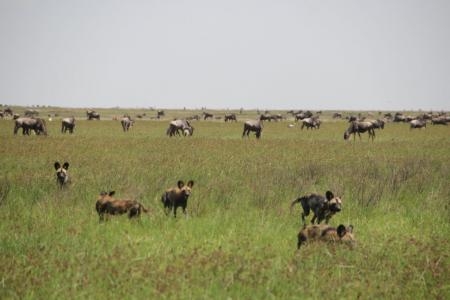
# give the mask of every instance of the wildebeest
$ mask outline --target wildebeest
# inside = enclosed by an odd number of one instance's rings
[[[263,128],[262,121],[260,120],[249,120],[244,123],[244,128],[242,136],[243,137],[246,135],[248,138],[250,131],[256,132],[255,133],[255,135],[258,140],[261,136],[261,133]]]
[[[56,174],[57,182],[60,188],[62,188],[67,185],[70,181],[70,178],[68,172],[69,164],[70,163],[66,162],[62,165],[57,161],[54,163],[54,167],[56,171]]]
[[[303,224],[306,224],[305,217],[308,216],[311,210],[314,214],[311,220],[312,225],[317,219],[317,224],[320,224],[324,219],[327,225],[332,216],[337,212],[341,211],[342,201],[340,197],[335,196],[331,191],[326,191],[325,197],[314,193],[309,195],[303,196],[296,199],[291,203],[291,207],[297,203],[301,203],[303,210],[301,216]]]
[[[225,114],[224,119],[225,122],[231,121],[235,121],[236,122],[237,120],[236,115],[233,113],[229,114]]]
[[[62,119],[62,123],[61,132],[64,133],[68,130],[70,134],[72,134],[75,126],[75,119],[72,115],[72,117],[64,118]]]
[[[124,116],[121,120],[121,124],[124,132],[127,132],[134,124],[134,120],[132,120],[130,116]]]
[[[420,119],[415,119],[410,121],[410,129],[418,128],[422,128],[426,127],[426,120]]]
[[[312,112],[308,110],[309,111],[297,113],[295,116],[295,121],[302,120],[306,118],[309,118],[313,116]]]
[[[344,140],[348,140],[351,134],[352,135],[353,133],[354,139],[354,141],[357,133],[359,137],[361,140],[361,136],[360,133],[363,133],[367,131],[369,135],[369,139],[370,139],[374,140],[375,136],[374,126],[373,123],[364,121],[362,122],[356,121],[352,121],[347,129],[344,134]]]
[[[341,119],[342,118],[342,114],[340,113],[335,112],[334,114],[333,112],[332,118],[335,119]]]
[[[194,129],[188,121],[184,119],[178,119],[170,122],[169,126],[166,132],[166,134],[170,136],[171,137],[177,134],[180,135],[179,130],[181,130],[184,136],[192,136],[193,134]]]
[[[434,125],[448,125],[448,122],[450,122],[450,118],[443,116],[438,116],[440,117],[436,117],[431,119],[431,123]]]
[[[355,243],[355,239],[353,235],[353,225],[346,226],[341,223],[337,228],[329,226],[325,224],[321,224],[319,225],[314,225],[304,226],[300,231],[297,236],[297,249],[301,248],[301,245],[309,241],[319,241],[336,243],[337,242],[342,242],[352,247]]]
[[[45,122],[44,120],[40,118],[19,117],[14,120],[15,124],[14,131],[14,135],[16,135],[18,131],[21,127],[23,131],[23,135],[30,135],[32,129],[37,135],[44,134],[42,135],[47,135],[47,131]]]
[[[193,180],[188,181],[186,186],[183,181],[179,180],[177,183],[177,187],[170,188],[165,191],[162,196],[161,200],[163,204],[166,215],[168,215],[173,208],[173,213],[176,218],[176,212],[178,207],[181,207],[183,209],[183,213],[186,215],[187,202],[190,195],[191,195],[192,189],[194,182]]]
[[[159,110],[158,109],[156,118],[159,119],[164,116],[165,116],[165,114],[164,110]]]
[[[137,201],[133,200],[125,200],[112,198],[116,191],[110,191],[108,192],[101,192],[96,202],[95,208],[99,216],[100,221],[104,220],[105,215],[119,215],[128,213],[128,218],[139,217],[142,212],[147,213],[148,211],[142,204]]]
[[[206,112],[202,112],[202,113],[204,120],[207,120],[209,118],[213,119],[214,115],[210,113]]]
[[[306,118],[302,120],[302,124],[301,128],[302,130],[305,126],[307,129],[307,130],[311,128],[312,129],[319,129],[321,123],[318,117],[313,117],[309,118]]]
[[[5,117],[12,116],[13,116],[13,110],[10,108],[8,107],[3,110],[3,114]]]
[[[100,115],[99,113],[92,110],[88,110],[87,112],[86,110],[86,113],[88,120],[100,120]]]

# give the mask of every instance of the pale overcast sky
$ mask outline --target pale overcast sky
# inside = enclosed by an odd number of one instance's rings
[[[89,0],[0,0],[0,103],[14,105],[45,105],[81,107],[230,108],[351,110],[450,110],[450,0],[284,0],[272,1],[230,0],[224,1],[202,0],[131,0],[123,1]]]

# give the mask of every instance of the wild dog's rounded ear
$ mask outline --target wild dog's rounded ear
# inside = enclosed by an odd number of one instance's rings
[[[341,238],[345,235],[347,231],[346,227],[342,224],[340,224],[337,228],[337,233],[340,238]]]
[[[180,189],[184,186],[184,182],[181,180],[180,179],[177,183],[178,188],[180,188]]]
[[[59,162],[55,162],[54,165],[55,169],[58,170],[61,166]]]
[[[69,166],[69,163],[67,162],[66,161],[63,165],[63,169],[66,169],[67,170]]]
[[[106,195],[107,193],[105,191],[101,191],[100,194],[102,196]]]
[[[331,191],[327,191],[325,195],[326,195],[326,198],[328,201],[332,199],[333,197],[334,199],[334,195]]]
[[[191,188],[193,187],[194,183],[194,182],[195,181],[192,180],[188,181],[187,186]]]
[[[109,196],[113,196],[115,193],[115,191],[111,191],[107,194],[109,194]]]

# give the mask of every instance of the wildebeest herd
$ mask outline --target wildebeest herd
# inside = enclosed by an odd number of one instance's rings
[[[409,116],[405,116],[399,112],[394,115],[389,113],[385,114],[383,118],[375,119],[369,117],[353,116],[348,116],[349,126],[344,133],[344,140],[348,140],[353,134],[353,140],[355,140],[357,134],[361,140],[361,133],[368,133],[370,140],[375,141],[375,129],[384,129],[386,122],[408,122],[411,129],[420,128],[425,128],[428,122],[434,125],[448,125],[450,118],[445,112],[435,114],[422,114],[415,117]],[[11,109],[7,108],[2,112],[1,116],[13,116],[14,122],[14,134],[16,135],[21,127],[23,135],[29,135],[33,133],[37,135],[47,135],[46,123],[44,119],[37,117],[39,113],[33,110],[32,114],[27,111],[24,117],[14,114]],[[243,128],[242,137],[248,137],[252,131],[257,139],[261,138],[263,129],[263,122],[278,121],[288,119],[280,114],[270,114],[267,110],[254,120],[248,120],[243,122]],[[184,118],[176,118],[169,122],[169,126],[166,131],[166,135],[170,137],[177,136],[192,136],[195,130],[190,121],[201,119],[200,115],[195,115]],[[301,122],[301,129],[319,129],[322,123],[320,116],[321,112],[318,112],[314,115],[311,111],[289,111],[288,114],[291,114],[296,122]],[[72,134],[75,128],[75,118],[72,116],[61,119],[61,132],[64,133],[68,132]],[[130,115],[125,114],[120,120],[123,131],[128,132],[136,122]],[[87,110],[86,113],[87,120],[100,120],[100,114],[93,110]],[[202,115],[202,120],[215,119],[221,119],[222,117],[216,116],[203,110]],[[224,122],[238,121],[235,113],[226,113],[224,116]],[[158,110],[156,119],[159,119],[165,115],[164,110]],[[342,118],[342,114],[338,113],[333,113],[333,119]],[[296,126],[292,124],[288,124],[289,129]],[[140,114],[136,116],[141,119],[144,114]],[[119,121],[118,117],[112,118]]]

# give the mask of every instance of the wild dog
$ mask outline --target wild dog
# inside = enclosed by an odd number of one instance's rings
[[[58,184],[60,188],[62,188],[67,185],[70,181],[69,175],[68,172],[69,163],[67,162],[65,162],[61,167],[61,165],[58,161],[54,163],[54,167],[56,171],[57,184]]]
[[[96,210],[99,216],[100,221],[104,220],[105,214],[110,215],[119,215],[128,213],[128,216],[130,219],[134,217],[139,217],[142,212],[146,213],[149,211],[142,204],[137,201],[133,200],[125,200],[112,198],[116,191],[111,191],[109,192],[101,192],[97,200],[96,205]]]
[[[340,197],[335,197],[331,191],[326,191],[325,197],[321,195],[316,194],[312,194],[300,197],[296,199],[291,203],[291,207],[297,203],[301,203],[303,209],[302,216],[301,214],[303,224],[305,224],[305,217],[308,216],[311,210],[313,211],[314,215],[311,221],[312,225],[317,219],[317,224],[320,224],[324,219],[327,225],[332,216],[337,212],[341,211],[342,201]]]
[[[353,246],[355,242],[355,239],[353,235],[353,225],[346,226],[341,223],[337,228],[329,226],[325,224],[320,224],[318,225],[312,225],[306,226],[305,224],[298,234],[297,249],[301,248],[301,245],[309,241],[320,241],[334,243],[338,242],[342,242],[350,246]]]
[[[182,207],[184,213],[186,216],[187,201],[192,191],[192,188],[194,184],[193,180],[188,181],[186,186],[183,181],[179,180],[177,183],[177,187],[170,188],[165,191],[162,196],[161,200],[163,204],[166,215],[168,215],[173,208],[174,217],[176,217],[176,212],[178,207]]]

